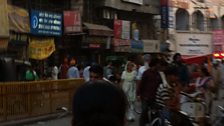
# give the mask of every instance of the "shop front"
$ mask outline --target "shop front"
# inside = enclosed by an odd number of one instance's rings
[[[82,44],[81,46],[83,55],[87,56],[86,57],[84,60],[84,62],[96,62],[102,64],[104,64],[106,57],[109,53],[111,53],[112,48],[112,44],[113,30],[106,26],[93,24],[89,23],[83,23],[84,27],[84,32],[86,33],[83,38]]]

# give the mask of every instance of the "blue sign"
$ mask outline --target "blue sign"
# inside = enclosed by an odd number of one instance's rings
[[[31,33],[37,35],[43,35],[56,36],[60,36],[62,33],[62,14],[47,12],[43,11],[31,10],[31,28]]]
[[[169,26],[169,7],[167,6],[162,6],[161,9],[161,28],[168,28]]]
[[[140,40],[131,40],[131,48],[132,52],[143,52],[143,47],[144,49],[143,42]]]

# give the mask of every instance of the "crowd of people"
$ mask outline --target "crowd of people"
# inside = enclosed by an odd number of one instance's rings
[[[111,63],[104,67],[98,64],[90,65],[86,68],[89,73],[87,74],[86,84],[80,90],[91,90],[97,94],[83,94],[85,97],[83,102],[80,95],[81,91],[76,94],[74,100],[76,101],[74,106],[74,118],[78,116],[83,116],[80,123],[84,123],[83,126],[93,123],[97,125],[106,125],[107,120],[111,122],[111,124],[115,123],[117,124],[112,126],[124,126],[125,122],[124,120],[131,121],[135,121],[136,119],[134,112],[135,102],[137,101],[141,102],[141,106],[142,110],[139,121],[139,126],[145,126],[149,121],[148,112],[150,108],[156,108],[161,110],[161,116],[171,122],[173,126],[189,126],[189,120],[182,120],[182,119],[178,112],[181,104],[185,99],[180,92],[184,92],[189,93],[197,91],[201,91],[201,98],[206,102],[206,114],[211,114],[211,109],[212,101],[217,98],[218,89],[222,84],[222,71],[223,67],[221,62],[213,62],[213,68],[209,71],[207,63],[190,65],[191,67],[183,62],[182,57],[180,53],[176,53],[173,57],[173,61],[169,63],[162,57],[154,57],[149,54],[145,54],[143,57],[144,64],[140,66],[131,61],[127,61],[123,71],[118,78],[113,72],[112,65]],[[104,90],[109,85],[114,88],[120,93],[120,89],[124,94],[118,93],[121,98],[126,97],[123,99],[117,99],[115,102],[110,93]],[[96,122],[96,116],[97,114],[102,121],[97,120]],[[123,105],[116,106],[119,100]],[[88,102],[92,103],[85,106],[81,105]],[[105,87],[101,89],[97,89],[104,84]],[[79,122],[79,118],[77,118],[74,122],[75,123]],[[86,119],[88,120],[85,124],[82,119]],[[120,114],[119,117],[113,117],[117,114]],[[75,100],[79,98],[79,103]],[[89,89],[91,88],[97,88],[95,89]],[[83,115],[81,111],[85,113]],[[88,115],[92,112],[90,116]],[[110,108],[106,107],[110,106]]]
[[[141,102],[141,108],[142,110],[139,121],[139,126],[145,126],[149,122],[148,111],[152,108],[158,108],[162,110],[160,114],[171,122],[173,126],[186,125],[188,124],[184,121],[176,121],[181,116],[173,114],[173,111],[179,111],[181,103],[183,103],[186,98],[181,96],[181,92],[191,93],[197,91],[201,92],[202,98],[206,104],[206,114],[211,114],[211,109],[212,101],[218,98],[218,89],[223,85],[224,75],[224,63],[214,60],[212,69],[210,71],[206,62],[202,64],[195,64],[191,65],[185,64],[180,53],[174,54],[172,62],[167,62],[166,58],[147,54],[143,55],[142,59],[143,61],[142,65],[140,65],[131,60],[127,61],[121,73],[115,73],[112,62],[108,62],[108,64],[104,66],[95,63],[93,64],[87,64],[85,68],[84,67],[81,73],[76,65],[76,61],[72,58],[69,62],[66,58],[63,63],[58,67],[53,64],[51,74],[53,80],[62,79],[84,78],[85,82],[84,86],[77,93],[74,98],[75,102],[73,107],[74,117],[73,124],[77,123],[81,126],[86,126],[93,123],[98,126],[106,124],[107,121],[111,121],[116,124],[115,126],[123,126],[125,119],[129,121],[135,121],[136,119],[134,109],[136,101]],[[36,80],[35,72],[29,72],[33,69],[28,69],[26,73],[26,80]],[[117,95],[108,93],[111,91],[116,89]],[[103,120],[102,122],[96,121],[99,118]],[[88,119],[88,121],[84,123],[84,119]],[[119,106],[115,105],[120,101]],[[87,86],[85,85],[97,85],[95,86]],[[90,103],[86,105],[81,105],[85,103]],[[120,117],[115,119],[115,115]],[[108,89],[112,86],[114,89]],[[115,99],[119,97],[123,99]],[[90,114],[89,112],[95,112]],[[82,100],[80,99],[82,95]]]

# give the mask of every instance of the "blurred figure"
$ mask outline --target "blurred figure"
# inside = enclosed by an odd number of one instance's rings
[[[125,114],[127,107],[127,100],[125,95],[123,91],[115,86],[105,81],[100,80],[96,80],[94,81],[90,81],[86,83],[76,91],[75,95],[74,95],[72,108],[73,112],[72,126],[125,126],[126,121],[125,120]]]
[[[113,65],[111,61],[107,62],[109,63],[104,67],[104,78],[105,76],[108,80],[109,78],[109,77],[113,75]]]
[[[145,54],[143,57],[144,62],[143,60],[144,64],[144,65],[139,67],[137,75],[137,80],[141,80],[143,73],[149,68],[149,64],[151,60],[151,55],[149,54]]]
[[[121,78],[121,82],[122,88],[126,95],[128,99],[129,104],[129,108],[127,112],[127,117],[128,121],[133,121],[135,120],[134,109],[134,104],[136,100],[136,77],[137,73],[135,69],[135,64],[133,62],[129,61],[128,61],[125,67],[125,69],[122,73]]]
[[[178,69],[178,75],[179,81],[181,84],[183,88],[183,89],[187,87],[188,86],[190,81],[190,77],[188,68],[183,62],[183,61],[182,57],[180,53],[175,53],[173,57],[173,60],[172,65],[176,66]]]
[[[142,114],[141,112],[139,123],[140,123],[139,126],[145,126],[149,121],[148,112],[150,107],[153,108],[155,103],[156,97],[156,95],[157,89],[162,82],[162,80],[159,71],[160,66],[160,62],[158,58],[152,58],[151,61],[149,65],[150,69],[148,69],[144,72],[141,80],[137,89],[137,93],[138,99],[142,100],[141,101],[142,107]]]
[[[220,61],[214,59],[213,64],[211,75],[213,77],[214,83],[214,95],[215,93],[214,98],[217,99],[218,99],[219,95],[219,91],[220,85],[222,82],[221,78],[221,74]]]
[[[80,74],[78,68],[74,65],[76,65],[76,63],[75,59],[71,59],[70,64],[70,66],[67,73],[67,78],[69,79],[80,78]]]
[[[112,82],[103,76],[103,67],[99,64],[95,64],[91,65],[91,67],[89,68],[90,76],[90,81],[99,80],[103,80],[108,82],[112,84],[114,84]]]
[[[63,62],[60,67],[59,69],[60,75],[60,79],[66,79],[67,77],[67,72],[69,68],[68,59],[66,58],[64,58]]]
[[[25,74],[25,79],[26,81],[30,81],[39,80],[39,78],[36,72],[33,68],[32,66],[28,66],[28,67]]]
[[[214,87],[215,87],[213,78],[212,77],[208,71],[208,69],[204,66],[203,66],[199,69],[200,75],[196,80],[195,85],[196,83],[196,90],[201,92],[203,95],[203,97],[206,103],[207,110],[207,114],[210,114],[211,113],[211,109],[213,94],[212,92],[214,91]]]
[[[83,70],[83,77],[85,81],[86,82],[90,80],[90,71],[89,70],[91,66],[89,65],[91,64],[87,64],[85,68]]]
[[[51,74],[52,80],[58,80],[58,76],[59,70],[56,64],[54,64],[52,68]]]

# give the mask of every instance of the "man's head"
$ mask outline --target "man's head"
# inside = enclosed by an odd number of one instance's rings
[[[178,78],[178,68],[175,66],[168,66],[165,71],[166,78],[171,82],[177,82]]]
[[[175,53],[173,57],[173,61],[177,63],[181,63],[182,61],[182,57],[180,53]]]
[[[103,79],[103,67],[102,66],[98,64],[95,64],[91,66],[89,70],[90,72],[90,80],[99,80]]]
[[[124,126],[125,122],[125,115],[127,107],[127,100],[123,90],[113,85],[108,82],[101,80],[97,80],[95,81],[90,81],[85,84],[77,90],[74,96],[73,103],[73,122],[72,120],[73,126]]]

